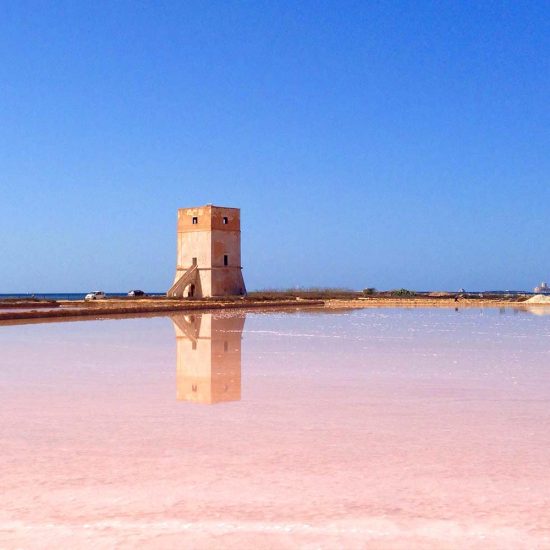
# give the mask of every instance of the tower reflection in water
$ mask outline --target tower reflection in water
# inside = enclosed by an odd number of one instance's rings
[[[177,369],[177,399],[187,401],[210,404],[241,400],[241,341],[246,315],[224,317],[218,314],[204,314],[180,314],[172,316],[176,337]]]

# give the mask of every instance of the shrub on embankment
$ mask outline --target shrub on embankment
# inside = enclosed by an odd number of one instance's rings
[[[267,289],[249,292],[246,298],[255,301],[262,301],[292,299],[317,300],[342,299],[350,300],[359,298],[362,294],[360,292],[344,288],[323,288],[314,287],[310,288],[288,289]]]

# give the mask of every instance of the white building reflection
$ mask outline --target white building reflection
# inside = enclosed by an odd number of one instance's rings
[[[176,336],[177,370],[177,399],[187,401],[209,404],[241,400],[241,341],[246,315],[224,317],[219,314],[179,314],[172,316]]]

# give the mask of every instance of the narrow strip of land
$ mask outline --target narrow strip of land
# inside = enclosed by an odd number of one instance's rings
[[[87,302],[83,300],[73,301],[62,300],[54,301],[26,299],[0,301],[0,323],[7,324],[11,321],[72,320],[111,317],[118,317],[126,315],[167,314],[172,313],[216,310],[281,309],[311,308],[328,311],[375,308],[513,308],[542,314],[550,311],[549,303],[529,303],[525,297],[468,297],[419,295],[413,296],[402,296],[380,295],[367,297],[355,294],[332,296],[328,293],[325,297],[319,294],[295,296],[282,293],[279,297],[275,292],[267,295],[213,299],[171,299],[160,297],[148,297],[131,299],[123,298],[112,298]]]
[[[486,299],[472,299],[436,298],[425,297],[413,298],[396,298],[388,297],[380,298],[376,297],[374,298],[362,298],[353,300],[341,299],[330,299],[325,301],[325,307],[332,309],[367,308],[464,308],[496,308],[511,307],[520,308],[533,307],[542,309],[546,308],[550,311],[550,303],[532,303],[511,299],[490,298]]]
[[[92,302],[75,301],[69,304],[65,302],[55,305],[51,305],[50,308],[42,307],[35,309],[28,303],[20,302],[19,307],[12,307],[8,310],[0,311],[0,322],[16,320],[63,319],[96,318],[110,316],[131,315],[153,313],[189,312],[215,310],[255,309],[260,308],[272,309],[273,308],[324,307],[324,300],[286,300],[260,301],[244,300],[222,301],[174,300],[138,300],[128,301],[106,300],[99,300]]]

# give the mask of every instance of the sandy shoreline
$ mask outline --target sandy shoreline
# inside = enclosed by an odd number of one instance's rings
[[[35,320],[75,320],[87,318],[148,314],[158,314],[174,312],[186,312],[218,310],[276,309],[285,308],[310,308],[330,310],[343,310],[375,308],[514,308],[542,313],[550,310],[549,304],[540,304],[510,299],[458,299],[443,297],[370,297],[354,299],[301,299],[261,300],[246,299],[234,300],[183,300],[153,299],[149,298],[132,300],[109,299],[91,302],[79,301],[33,301],[27,300],[9,301],[0,301],[0,322]]]
[[[81,318],[143,314],[158,313],[187,312],[219,310],[251,309],[264,308],[269,309],[274,308],[321,307],[325,304],[322,300],[299,301],[284,300],[268,302],[216,301],[158,301],[150,300],[126,302],[120,302],[113,300],[106,300],[89,303],[79,302],[70,304],[64,303],[59,308],[30,310],[28,305],[20,305],[25,311],[14,308],[9,311],[0,312],[0,321],[44,319],[68,319],[77,320]]]
[[[456,301],[452,298],[427,298],[378,298],[351,300],[326,300],[324,306],[332,309],[339,308],[381,308],[385,307],[398,308],[449,308],[478,307],[491,308],[514,307],[524,308],[527,306],[544,307],[549,305],[502,299],[460,299]]]

